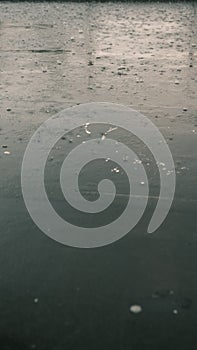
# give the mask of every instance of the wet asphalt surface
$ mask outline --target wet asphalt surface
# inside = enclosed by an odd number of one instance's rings
[[[197,114],[196,101],[197,79],[196,56],[196,3],[153,4],[135,3],[18,3],[0,2],[0,166],[1,216],[0,251],[0,350],[31,349],[46,350],[79,349],[147,350],[152,349],[196,349],[197,301],[197,227],[196,223],[197,191]],[[38,229],[29,216],[23,201],[20,182],[20,171],[24,152],[30,137],[42,122],[63,109],[72,105],[95,101],[119,103],[134,108],[150,118],[166,138],[175,162],[177,180],[175,197],[170,213],[160,228],[152,234],[147,234],[147,223],[156,203],[159,185],[157,172],[152,166],[147,169],[151,186],[151,193],[146,214],[132,232],[112,245],[95,249],[77,249],[64,246],[50,239]],[[47,165],[49,172],[46,185],[55,208],[63,212],[63,202],[58,199],[55,172],[63,153],[78,144],[85,136],[76,130],[58,144]],[[90,173],[96,180],[98,173],[105,175],[103,163],[91,168]],[[145,160],[149,159],[142,146],[137,144],[136,149]],[[136,143],[126,135],[117,135],[131,146]],[[130,311],[131,305],[140,305],[140,312],[136,314]],[[102,218],[105,224],[114,214],[114,209]],[[86,216],[86,225],[91,227],[93,218],[89,221]],[[102,225],[102,220],[99,216],[97,224]],[[119,202],[120,207],[125,200]]]

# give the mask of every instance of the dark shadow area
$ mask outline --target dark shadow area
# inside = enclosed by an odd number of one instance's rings
[[[33,347],[29,347],[25,345],[25,344],[18,340],[11,337],[6,336],[2,336],[1,338],[0,336],[0,349],[3,350],[27,350],[31,348],[33,349]]]

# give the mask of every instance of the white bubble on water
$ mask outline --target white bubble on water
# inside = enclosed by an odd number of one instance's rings
[[[133,305],[130,307],[130,311],[135,314],[141,313],[142,311],[142,307],[139,305]]]

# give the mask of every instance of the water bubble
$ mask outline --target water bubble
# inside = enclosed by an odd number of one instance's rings
[[[157,165],[164,167],[165,165],[166,164],[162,162],[158,162],[160,163],[157,163]]]
[[[114,172],[119,173],[120,171],[121,170],[117,168],[119,167],[116,167],[111,170],[111,172]]]
[[[90,135],[91,133],[90,129],[89,131],[88,129],[89,123],[86,123],[84,127],[86,134]]]
[[[110,158],[106,158],[105,161],[106,162],[110,161]]]
[[[176,309],[174,309],[173,312],[173,314],[177,315],[178,314],[178,310]]]
[[[133,305],[130,307],[130,311],[135,314],[141,313],[142,311],[142,307],[139,305]]]
[[[141,164],[143,162],[141,160],[137,159],[135,159],[133,163],[134,164]]]

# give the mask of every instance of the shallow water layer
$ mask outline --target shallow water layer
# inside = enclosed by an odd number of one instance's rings
[[[196,157],[197,141],[197,114],[196,101],[197,79],[196,56],[196,4],[192,3],[55,3],[22,3],[0,2],[0,169],[1,211],[0,254],[1,263],[0,274],[0,349],[7,349],[96,349],[146,349],[196,349],[196,298],[197,288],[196,275],[197,263],[196,259],[197,245],[196,235],[197,177]],[[147,234],[147,226],[157,201],[159,193],[159,178],[153,157],[137,140],[121,130],[113,130],[110,135],[136,150],[145,165],[150,184],[149,202],[144,217],[134,229],[122,239],[111,245],[96,249],[76,249],[61,245],[50,239],[38,229],[29,216],[22,197],[20,179],[22,159],[29,139],[41,123],[65,108],[78,104],[95,101],[116,103],[132,107],[150,118],[164,135],[174,158],[177,179],[175,197],[170,213],[160,228],[154,234]],[[123,210],[128,199],[128,184],[118,166],[102,160],[82,172],[81,181],[82,194],[89,200],[97,199],[97,183],[108,171],[119,187],[119,193],[115,206],[101,216],[81,215],[80,222],[84,227],[106,224]],[[58,170],[65,154],[89,137],[87,130],[76,129],[59,142],[51,152],[47,165],[46,188],[55,209],[72,222],[77,213],[66,207],[58,186]],[[88,129],[94,136],[102,138],[108,128],[97,126]]]

